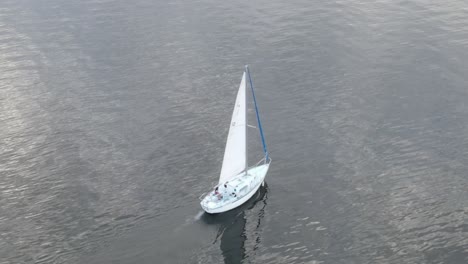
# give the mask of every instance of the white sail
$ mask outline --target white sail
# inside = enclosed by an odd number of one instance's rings
[[[220,175],[219,183],[225,182],[246,169],[246,74],[244,72],[238,92],[230,125],[230,127],[226,145],[222,167]]]

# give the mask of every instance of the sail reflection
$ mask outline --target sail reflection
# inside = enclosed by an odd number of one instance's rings
[[[243,205],[233,210],[220,214],[212,215],[205,213],[201,218],[202,222],[208,225],[215,225],[218,227],[218,231],[213,243],[220,241],[220,246],[224,259],[224,264],[238,264],[243,262],[251,251],[255,251],[261,240],[260,237],[260,232],[257,232],[261,226],[261,222],[264,216],[264,211],[267,204],[267,196],[268,188],[266,182],[264,187],[260,187],[258,192],[248,201]],[[253,224],[255,231],[250,234],[247,233],[247,224]],[[255,245],[251,248],[246,248],[246,242],[251,239]],[[254,209],[258,210],[258,213],[251,214],[249,211]]]

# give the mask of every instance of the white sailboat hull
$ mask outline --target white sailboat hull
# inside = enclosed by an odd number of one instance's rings
[[[214,190],[207,194],[200,203],[205,212],[212,214],[220,213],[228,211],[238,207],[250,199],[258,190],[263,183],[269,167],[269,163],[248,169],[247,173],[243,172],[229,180],[229,192],[220,191],[223,198],[219,198],[220,194],[216,194]],[[223,183],[218,186],[223,187]],[[231,193],[235,193],[235,198]]]

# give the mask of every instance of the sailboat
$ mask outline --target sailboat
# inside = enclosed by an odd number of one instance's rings
[[[258,190],[260,186],[264,184],[264,180],[271,163],[271,158],[269,157],[264,137],[254,91],[253,85],[248,66],[245,67],[237,95],[235,104],[231,120],[222,166],[218,183],[214,186],[212,190],[200,196],[201,202],[201,206],[205,212],[212,214],[225,212],[233,209],[241,205],[250,199]],[[247,131],[249,127],[258,128],[247,124],[247,77],[249,81],[256,114],[257,123],[263,147],[264,157],[254,165],[249,167],[248,160]]]

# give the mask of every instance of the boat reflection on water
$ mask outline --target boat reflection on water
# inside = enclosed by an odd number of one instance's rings
[[[267,197],[268,187],[265,182],[265,186],[261,186],[256,194],[248,201],[240,207],[224,213],[211,215],[204,212],[201,218],[202,222],[208,225],[214,225],[218,227],[218,231],[213,243],[214,244],[220,241],[220,246],[224,259],[224,264],[238,264],[243,262],[257,247],[261,240],[261,222],[264,216],[265,208],[267,204]],[[249,247],[246,246],[248,241]]]

